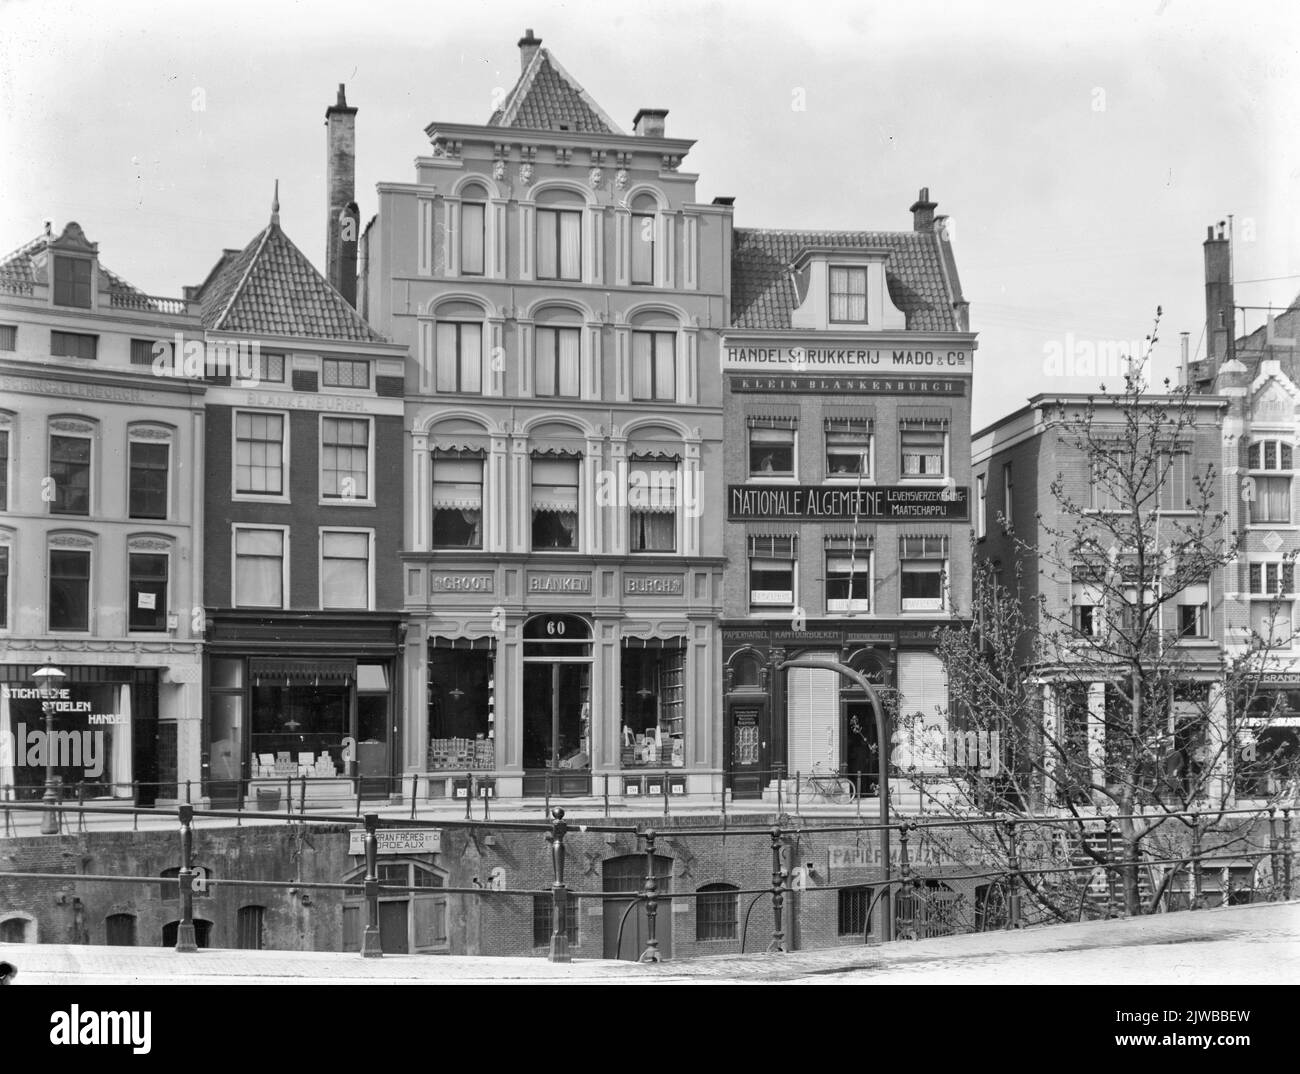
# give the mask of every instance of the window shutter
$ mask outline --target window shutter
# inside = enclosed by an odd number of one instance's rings
[[[942,661],[935,653],[902,651],[898,655],[898,682],[901,695],[900,716],[912,717],[910,724],[915,733],[905,737],[905,744],[896,763],[903,768],[914,763],[919,770],[936,771],[945,768],[944,751],[948,727],[948,685]]]
[[[789,774],[812,772],[814,768],[839,768],[839,676],[833,671],[823,669],[793,668],[788,673],[789,748],[788,752]]]

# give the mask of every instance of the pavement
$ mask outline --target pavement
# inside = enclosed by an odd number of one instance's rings
[[[208,950],[186,955],[165,948],[0,944],[0,957],[18,966],[17,985],[68,984],[587,984],[983,984],[1272,984],[1300,980],[1300,901],[1290,901],[925,940],[787,953],[720,956],[647,965],[609,960],[579,960],[561,965],[539,958],[397,955],[366,959],[352,953]]]

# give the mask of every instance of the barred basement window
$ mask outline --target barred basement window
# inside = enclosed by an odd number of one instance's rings
[[[533,943],[534,947],[549,946],[553,930],[552,914],[553,902],[551,894],[533,896]],[[566,901],[564,926],[569,945],[576,945],[579,941],[578,916],[578,900],[571,895]]]
[[[736,885],[725,883],[704,884],[697,890],[696,909],[696,941],[733,940],[737,938],[738,897]]]
[[[238,949],[261,950],[264,946],[264,929],[265,907],[258,905],[250,905],[239,908],[237,915],[237,940],[236,945]]]
[[[872,890],[869,886],[844,887],[838,891],[837,908],[837,934],[841,936],[858,936],[865,937],[869,929],[868,911],[871,899]]]

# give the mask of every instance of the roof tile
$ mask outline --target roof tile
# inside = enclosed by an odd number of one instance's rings
[[[909,331],[957,331],[957,324],[943,271],[937,238],[930,232],[872,232],[804,231],[735,228],[733,232],[731,321],[734,327],[750,329],[789,329],[797,299],[790,269],[801,249],[810,246],[887,249],[890,255],[886,265],[886,280],[892,302],[905,316]]]

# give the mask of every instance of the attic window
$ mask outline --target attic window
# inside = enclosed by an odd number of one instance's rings
[[[570,128],[569,124],[565,123],[558,124],[558,129],[562,131],[568,131]]]
[[[54,303],[58,305],[85,308],[91,308],[91,289],[92,263],[89,259],[60,255],[55,255],[53,259],[54,267]]]
[[[830,283],[830,305],[829,318],[831,322],[865,323],[867,319],[867,271],[865,267],[833,267],[829,269]]]

